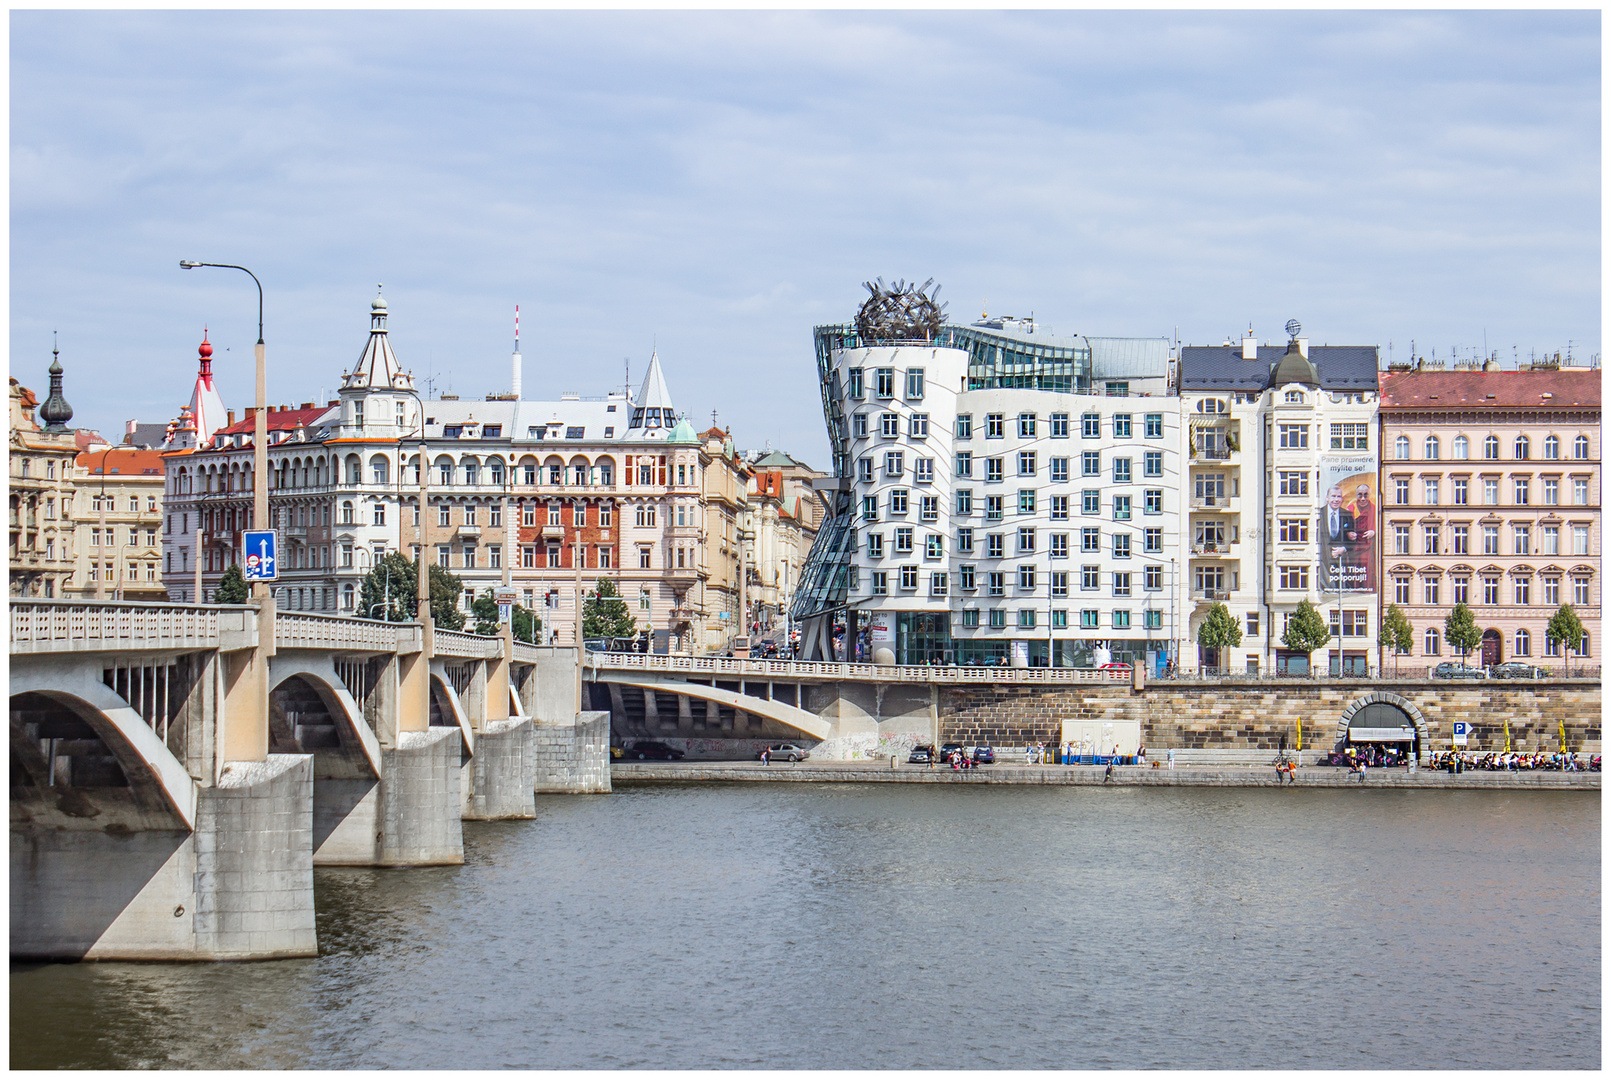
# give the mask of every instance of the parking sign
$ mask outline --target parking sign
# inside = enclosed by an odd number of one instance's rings
[[[246,531],[244,545],[245,555],[244,577],[249,581],[277,581],[277,535],[273,530]]]
[[[1468,723],[1463,721],[1454,721],[1452,724],[1452,743],[1456,745],[1468,745]]]

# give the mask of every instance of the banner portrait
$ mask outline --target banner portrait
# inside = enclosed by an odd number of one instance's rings
[[[1351,455],[1322,455],[1320,459],[1323,501],[1319,523],[1319,578],[1323,592],[1332,593],[1374,592],[1376,588],[1378,482],[1375,459],[1369,456]]]

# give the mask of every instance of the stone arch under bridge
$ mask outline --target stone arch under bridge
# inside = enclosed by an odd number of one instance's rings
[[[373,778],[381,775],[381,753],[378,739],[365,718],[361,707],[339,677],[330,654],[309,654],[288,651],[275,655],[271,662],[269,691],[270,703],[271,739],[278,741],[286,737],[287,732],[277,731],[276,716],[298,683],[314,692],[339,733],[337,747],[284,747],[274,752],[315,752],[319,749],[333,750],[351,760],[351,765]]]
[[[1425,716],[1414,703],[1400,695],[1386,691],[1374,691],[1363,695],[1349,704],[1341,714],[1334,746],[1341,746],[1347,740],[1350,725],[1355,716],[1372,705],[1386,705],[1395,707],[1410,721],[1417,733],[1418,756],[1424,760],[1431,747],[1429,726]]]

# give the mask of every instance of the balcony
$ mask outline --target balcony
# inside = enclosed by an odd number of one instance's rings
[[[1211,542],[1209,543],[1194,543],[1191,548],[1193,558],[1224,559],[1232,560],[1240,558],[1239,543]]]
[[[1210,510],[1228,513],[1240,513],[1240,497],[1236,495],[1194,495],[1190,500],[1190,510]]]
[[[1205,446],[1192,448],[1191,457],[1193,461],[1229,461],[1237,454],[1237,450],[1229,446]]]
[[[542,537],[546,540],[563,540],[565,534],[563,525],[559,524],[545,524],[542,529]]]
[[[455,536],[467,538],[477,538],[481,536],[482,530],[479,525],[465,525],[461,524],[455,531]]]
[[[1230,598],[1230,593],[1226,591],[1213,589],[1201,589],[1193,588],[1190,593],[1192,600],[1201,605],[1219,602],[1227,602]]]

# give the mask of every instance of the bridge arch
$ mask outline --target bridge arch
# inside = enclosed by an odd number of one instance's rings
[[[366,720],[360,707],[336,673],[332,657],[328,654],[306,654],[295,649],[277,653],[271,661],[270,678],[271,724],[273,719],[274,694],[287,691],[290,680],[298,679],[318,695],[327,713],[339,728],[343,750],[350,742],[357,750],[370,776],[379,777],[381,773],[381,756],[379,742]]]
[[[76,665],[64,672],[57,666],[19,665],[14,656],[10,690],[13,711],[11,730],[13,759],[29,750],[15,711],[18,699],[33,693],[58,705],[89,726],[114,757],[133,790],[159,802],[187,829],[194,828],[197,796],[196,785],[187,770],[135,708],[101,681],[99,665]]]
[[[1431,747],[1429,725],[1424,713],[1410,700],[1398,694],[1386,691],[1373,691],[1354,700],[1342,711],[1334,745],[1339,748],[1347,742],[1351,725],[1357,717],[1362,717],[1368,713],[1386,713],[1393,711],[1403,716],[1416,731],[1419,756],[1427,754]]]

